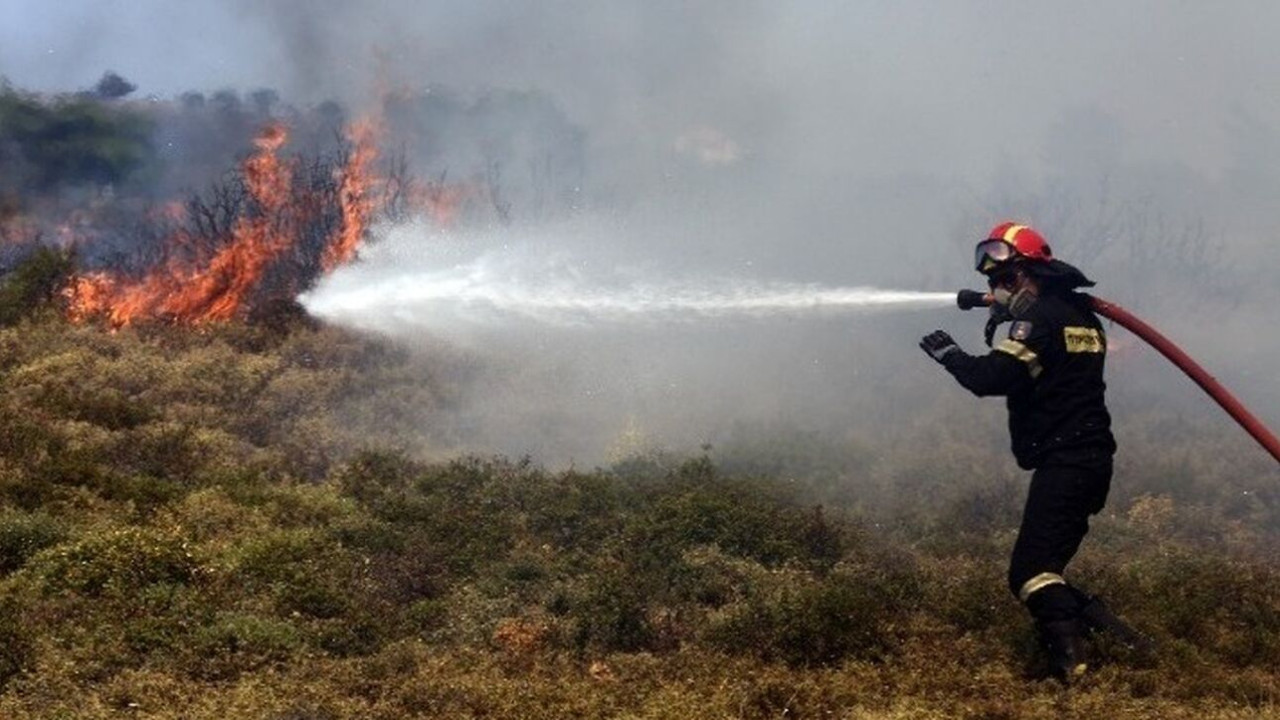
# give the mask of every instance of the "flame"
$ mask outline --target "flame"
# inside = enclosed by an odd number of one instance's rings
[[[88,273],[74,278],[67,291],[70,319],[81,321],[103,315],[114,328],[128,325],[142,318],[168,318],[177,322],[196,323],[231,319],[243,308],[248,295],[256,287],[269,265],[295,242],[294,213],[286,212],[292,183],[292,166],[278,158],[278,152],[289,138],[284,125],[273,124],[266,127],[254,141],[256,150],[245,162],[243,167],[246,190],[256,206],[255,211],[239,218],[232,229],[229,243],[214,254],[204,268],[190,268],[172,260],[134,284],[126,284],[106,273]],[[191,240],[179,230],[170,242],[178,244]]]
[[[354,260],[376,214],[386,207],[392,184],[396,182],[409,211],[426,216],[443,227],[454,223],[467,200],[480,194],[473,186],[445,184],[444,179],[420,184],[411,179],[379,177],[375,167],[379,155],[376,141],[383,128],[376,119],[365,119],[347,129],[350,150],[331,178],[336,185],[316,189],[297,162],[279,157],[290,136],[284,124],[269,124],[254,140],[255,151],[242,163],[241,174],[248,199],[225,238],[209,238],[190,228],[193,209],[176,202],[150,209],[149,218],[166,226],[162,260],[156,268],[136,281],[103,270],[76,274],[63,292],[68,302],[67,316],[75,323],[101,318],[116,329],[148,318],[186,324],[224,321],[245,315],[269,271],[293,252],[315,252],[312,241],[302,242],[335,202],[341,219],[319,247],[319,265],[324,274]],[[298,292],[307,280],[286,276],[281,292]]]
[[[347,163],[338,174],[339,188],[338,200],[341,208],[342,225],[322,255],[321,266],[326,273],[353,260],[366,231],[376,205],[372,192],[373,182],[372,166],[378,154],[374,139],[377,129],[375,122],[367,120],[355,123],[349,130],[348,139],[352,144],[352,150]]]

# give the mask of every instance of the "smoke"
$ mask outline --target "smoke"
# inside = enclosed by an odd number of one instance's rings
[[[686,302],[712,278],[750,279],[756,298],[782,287],[950,289],[975,282],[968,259],[975,238],[1002,218],[1019,218],[1043,230],[1057,253],[1099,281],[1098,295],[1119,301],[1174,336],[1276,424],[1280,391],[1267,373],[1280,351],[1271,323],[1280,183],[1280,108],[1270,90],[1280,73],[1280,47],[1269,37],[1280,8],[1264,1],[1215,6],[1158,2],[994,6],[988,2],[725,2],[453,1],[111,3],[10,1],[0,6],[0,72],[20,86],[49,90],[89,89],[107,68],[163,99],[191,90],[275,88],[290,103],[312,111],[331,98],[357,111],[385,109],[395,142],[420,175],[483,187],[489,213],[447,239],[401,226],[312,298],[315,309],[361,325],[401,315],[415,319],[414,331],[456,336],[490,359],[491,372],[474,392],[476,435],[502,450],[598,458],[603,437],[630,427],[696,442],[745,417],[852,428],[878,412],[890,424],[930,395],[955,393],[915,349],[915,339],[940,324],[977,351],[982,318],[941,311],[720,317],[703,323],[621,323],[591,332],[530,319],[490,298],[488,328],[475,322],[478,305],[448,307],[392,296],[394,288],[441,287],[451,271],[519,270],[511,288],[543,297],[572,279],[574,292],[631,292],[629,303]],[[1118,409],[1178,402],[1216,423],[1215,411],[1140,348],[1112,358],[1112,395]],[[356,291],[377,279],[377,312],[352,310]]]

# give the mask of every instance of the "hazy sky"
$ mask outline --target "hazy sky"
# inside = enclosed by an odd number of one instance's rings
[[[84,88],[110,68],[139,84],[140,92],[168,96],[190,89],[274,87],[300,101],[367,98],[380,83],[414,86],[434,82],[544,89],[555,94],[571,114],[602,134],[675,132],[682,126],[711,125],[722,129],[748,150],[766,152],[781,145],[815,167],[856,165],[865,172],[922,171],[969,177],[991,169],[1002,155],[1027,160],[1041,143],[1046,129],[1065,109],[1093,105],[1120,119],[1135,153],[1218,171],[1225,155],[1223,126],[1237,110],[1280,122],[1280,4],[1265,1],[1211,3],[1167,0],[1067,3],[1037,2],[763,2],[759,0],[604,2],[585,0],[485,0],[336,2],[331,0],[0,0],[0,73],[19,86],[51,90]]]

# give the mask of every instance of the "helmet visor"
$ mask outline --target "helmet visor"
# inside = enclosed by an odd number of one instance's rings
[[[1012,245],[1000,239],[989,239],[977,244],[975,251],[975,267],[977,271],[985,274],[1014,257],[1016,251]]]

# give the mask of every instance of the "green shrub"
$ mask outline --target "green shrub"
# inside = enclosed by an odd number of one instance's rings
[[[35,249],[0,282],[0,327],[13,325],[22,319],[30,316],[33,311],[57,299],[59,291],[65,284],[72,269],[72,261],[69,254],[49,247],[41,246]]]
[[[962,632],[980,632],[996,626],[1019,626],[1025,623],[1025,611],[1007,589],[1005,563],[955,556],[930,564],[932,576],[926,586],[928,610]]]
[[[46,592],[53,593],[72,591],[88,597],[129,597],[150,585],[163,583],[184,584],[194,580],[198,565],[186,541],[179,535],[138,527],[92,531],[74,541],[48,549],[29,560],[30,569],[43,581]]]
[[[338,550],[336,544],[327,541],[322,535],[311,529],[276,529],[258,534],[248,539],[236,548],[238,573],[248,582],[259,583],[265,587],[299,584],[309,580],[314,569],[331,565]]]
[[[757,560],[768,565],[798,562],[817,568],[829,567],[842,556],[847,535],[845,529],[827,519],[821,508],[805,508],[794,504],[783,494],[779,484],[720,477],[705,461],[692,461],[679,469],[667,482],[648,491],[647,501],[628,527],[628,545],[635,550],[641,562],[662,566],[667,565],[689,548],[706,545],[716,545],[727,553]]]
[[[421,600],[438,598],[447,592],[456,578],[450,573],[447,552],[430,539],[417,532],[407,531],[397,534],[393,541],[388,537],[377,538],[378,545],[371,548],[364,569],[366,575],[373,584],[372,591],[382,601],[397,607],[407,607]],[[381,544],[385,542],[396,542],[393,546]]]
[[[41,393],[35,400],[36,405],[62,417],[95,424],[111,430],[131,429],[157,419],[159,415],[156,409],[136,398],[129,397],[116,388],[88,388],[67,382],[46,385],[41,389]]]
[[[571,602],[571,615],[576,621],[577,629],[572,640],[575,647],[580,653],[589,649],[603,652],[631,652],[656,649],[658,634],[649,616],[650,600],[642,583],[622,566],[596,572],[580,598]]]
[[[617,530],[617,522],[626,501],[624,489],[618,479],[602,473],[586,474],[570,471],[564,473],[527,482],[520,487],[522,504],[528,508],[528,528],[541,542],[563,550],[595,551]]]
[[[5,467],[0,470],[0,502],[13,505],[26,511],[36,511],[54,504],[62,489],[44,478],[33,475],[21,468]]]
[[[357,504],[342,496],[331,485],[291,484],[280,483],[264,498],[266,511],[274,525],[281,527],[327,527],[336,525],[349,518],[353,519],[359,511]]]
[[[388,633],[388,618],[378,618],[365,614],[354,617],[345,617],[321,625],[316,643],[318,647],[326,652],[339,657],[365,656],[379,651]]]
[[[173,481],[149,476],[125,475],[114,473],[108,473],[101,476],[95,481],[94,486],[103,498],[114,501],[131,505],[140,516],[144,516],[182,496],[186,489]]]
[[[110,459],[113,466],[124,472],[180,482],[189,482],[202,461],[194,430],[190,425],[166,422],[148,424],[119,434],[111,453]]]
[[[798,666],[834,664],[849,658],[880,658],[890,651],[896,640],[890,626],[910,608],[900,599],[901,593],[892,586],[902,580],[884,567],[839,568],[820,580],[793,571],[776,574],[769,583],[751,589],[745,600],[725,607],[714,620],[706,636],[712,646],[731,653],[755,655],[765,660],[777,660]]]
[[[36,629],[23,622],[18,604],[10,598],[0,598],[0,690],[4,689],[7,683],[15,676],[29,669],[34,663],[36,656],[36,649],[34,641]]]
[[[54,429],[28,410],[22,410],[5,403],[0,403],[0,456],[28,466],[43,462],[60,453],[65,447],[65,441]]]
[[[186,650],[184,664],[188,673],[199,678],[213,680],[229,680],[238,677],[241,673],[253,671],[268,665],[286,662],[305,645],[303,633],[287,621],[234,612],[228,612],[217,615],[213,622],[196,629]]]
[[[436,631],[445,625],[448,619],[448,604],[441,599],[425,599],[415,601],[406,608],[406,618],[413,632],[417,634],[426,634]]]
[[[277,529],[246,538],[234,552],[236,559],[234,573],[244,592],[269,600],[273,612],[279,616],[321,620],[343,619],[356,623],[361,612],[369,609],[377,589],[364,582],[369,567],[343,548],[332,538],[314,529],[284,530]]]
[[[1280,572],[1268,565],[1216,557],[1187,548],[1166,548],[1162,553],[1138,559],[1105,573],[1101,582],[1113,596],[1118,606],[1130,609],[1130,616],[1142,627],[1163,637],[1186,642],[1216,657],[1218,661],[1235,667],[1260,666],[1280,669]]]
[[[413,479],[421,473],[421,467],[408,459],[403,452],[366,450],[356,454],[337,474],[337,480],[343,492],[376,511],[406,492]]]
[[[368,463],[355,480],[348,474],[342,482],[345,488],[366,498],[370,510],[379,518],[402,527],[412,526],[414,533],[436,547],[451,572],[461,576],[473,575],[486,565],[505,558],[516,539],[519,487],[526,481],[537,481],[524,465],[470,458],[418,470],[400,460],[365,456]],[[371,482],[370,470],[380,473],[383,480]],[[408,487],[399,486],[407,480]]]
[[[23,566],[29,558],[41,550],[56,544],[65,538],[66,533],[61,524],[42,513],[29,513],[12,510],[0,511],[0,576],[12,572]]]

